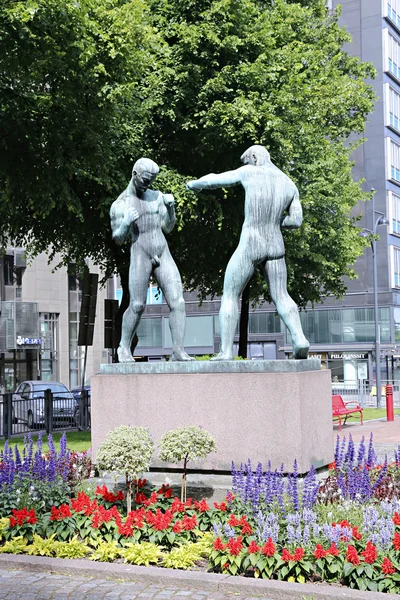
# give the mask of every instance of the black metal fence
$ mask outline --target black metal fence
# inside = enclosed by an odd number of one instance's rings
[[[87,431],[90,427],[90,396],[87,390],[83,390],[78,399],[70,393],[56,392],[47,389],[24,397],[11,393],[0,394],[0,437],[7,439],[14,435],[23,435],[29,432],[43,430],[48,434],[57,431],[68,429],[77,429]]]

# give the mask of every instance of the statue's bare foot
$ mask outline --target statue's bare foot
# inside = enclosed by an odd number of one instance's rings
[[[196,359],[195,358],[188,355],[183,349],[179,348],[178,348],[173,351],[173,352],[170,358],[170,361],[193,361]]]
[[[306,359],[309,357],[308,356],[309,345],[308,342],[298,346],[294,346],[293,358],[296,359]]]
[[[218,355],[215,356],[210,359],[212,361],[229,361],[234,360],[233,354],[229,353],[226,353],[221,351]]]
[[[131,362],[135,362],[131,352],[128,348],[124,347],[120,347],[117,349],[118,361],[121,363]]]

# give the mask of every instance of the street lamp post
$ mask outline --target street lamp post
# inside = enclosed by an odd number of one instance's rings
[[[385,226],[389,225],[389,221],[382,212],[375,210],[374,194],[372,200],[372,205],[373,219],[375,219],[375,215],[379,215],[373,226],[373,238],[371,241],[373,264],[373,276],[374,298],[375,335],[375,354],[377,406],[379,409],[381,405],[381,383],[380,354],[380,331],[379,322],[378,291],[377,272],[376,249],[376,241],[377,227],[381,225]],[[374,187],[370,191],[375,192]]]

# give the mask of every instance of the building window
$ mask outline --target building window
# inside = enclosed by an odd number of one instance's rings
[[[393,141],[392,139],[388,138],[389,144],[389,166],[390,170],[389,174],[389,178],[397,182],[400,182],[400,146]]]
[[[46,381],[59,380],[58,369],[58,321],[59,315],[55,313],[40,313],[40,336],[42,341],[41,350],[41,379]]]
[[[397,248],[392,246],[392,253],[393,275],[393,287],[398,288],[400,288],[400,248]]]
[[[387,3],[387,12],[386,16],[399,28],[400,28],[400,0],[388,0]]]
[[[390,221],[391,227],[391,233],[398,235],[400,235],[400,196],[399,196],[392,192],[389,192]]]
[[[14,284],[14,256],[12,255],[6,255],[5,254],[3,263],[4,267],[4,285],[9,286],[13,286]]]
[[[388,94],[388,119],[387,124],[399,131],[400,131],[400,94],[395,90],[392,87],[388,86],[389,93]]]
[[[400,44],[396,38],[392,34],[387,31],[387,70],[397,78],[400,78]]]

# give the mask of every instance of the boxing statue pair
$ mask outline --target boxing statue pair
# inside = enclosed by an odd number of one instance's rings
[[[239,300],[258,263],[263,266],[271,297],[275,304],[279,315],[290,332],[293,343],[293,357],[299,359],[307,358],[309,344],[303,333],[297,307],[287,292],[287,277],[284,246],[281,228],[299,228],[302,222],[302,211],[297,188],[291,180],[271,162],[269,153],[263,146],[253,145],[240,157],[243,165],[237,169],[219,174],[210,174],[188,183],[187,188],[197,192],[202,190],[241,184],[245,191],[245,215],[239,243],[227,266],[220,311],[221,351],[213,360],[232,360],[234,335],[239,317]],[[183,349],[185,325],[185,310],[181,278],[169,250],[164,234],[171,232],[175,224],[174,196],[149,189],[159,171],[158,166],[151,159],[141,158],[134,165],[131,180],[127,188],[112,205],[110,213],[113,239],[121,245],[129,236],[131,240],[131,256],[129,276],[130,305],[123,315],[121,340],[118,350],[119,362],[130,362],[134,360],[131,353],[131,344],[145,306],[149,280],[153,274],[162,290],[170,311],[169,318],[172,342],[172,360],[183,361],[193,360]]]

